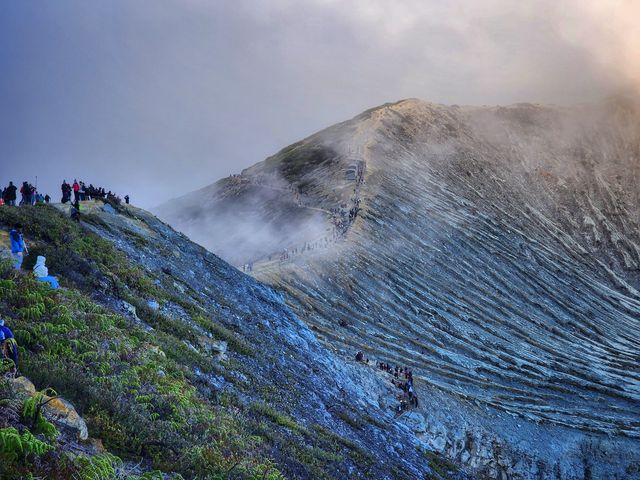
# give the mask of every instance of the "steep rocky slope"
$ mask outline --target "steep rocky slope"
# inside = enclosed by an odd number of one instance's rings
[[[463,473],[414,441],[407,428],[394,422],[393,414],[383,403],[393,404],[395,392],[388,379],[370,367],[335,355],[319,343],[309,328],[286,306],[280,294],[245,275],[142,210],[85,203],[79,225],[51,206],[0,207],[0,224],[4,229],[18,221],[24,224],[31,253],[24,265],[27,270],[37,255],[47,255],[50,272],[60,277],[63,289],[53,290],[33,279],[26,271],[15,273],[5,261],[0,262],[0,314],[13,329],[21,348],[20,372],[30,378],[40,391],[50,387],[77,407],[98,450],[68,437],[47,437],[33,426],[30,431],[48,446],[24,454],[5,441],[12,428],[29,432],[29,421],[20,418],[21,404],[9,381],[0,379],[0,410],[10,404],[15,406],[0,425],[0,477],[5,478],[136,478],[260,479],[301,478],[467,478]]]
[[[638,368],[640,321],[640,187],[640,102],[627,97],[569,108],[522,104],[505,107],[450,107],[413,100],[384,105],[305,139],[237,176],[157,210],[163,218],[238,265],[252,264],[253,275],[286,293],[289,302],[329,348],[347,351],[362,349],[377,360],[410,365],[417,374],[417,386],[427,427],[416,434],[422,442],[492,478],[636,478],[640,459],[640,372]],[[248,249],[201,234],[205,231],[235,232],[234,217],[255,219],[255,231],[269,231],[275,218],[291,218],[296,237],[257,239],[271,248]],[[251,206],[271,180],[287,188],[264,212]],[[298,219],[314,212],[324,212],[323,222],[308,230]],[[224,204],[225,218],[215,215]]]

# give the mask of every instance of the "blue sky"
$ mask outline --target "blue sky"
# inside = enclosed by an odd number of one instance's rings
[[[139,204],[149,207],[250,166],[283,147],[333,123],[349,118],[374,105],[411,96],[442,103],[498,104],[521,101],[567,103],[601,98],[629,78],[615,67],[620,51],[629,56],[628,47],[616,32],[598,30],[602,13],[586,7],[593,2],[530,2],[523,6],[505,0],[471,1],[300,0],[248,1],[161,0],[99,1],[75,0],[4,0],[0,12],[0,182],[30,180],[57,198],[60,181],[78,178],[129,195]],[[627,2],[613,2],[619,14]]]

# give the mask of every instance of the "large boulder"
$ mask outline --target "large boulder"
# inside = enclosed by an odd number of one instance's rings
[[[55,424],[76,432],[79,439],[84,441],[88,439],[88,431],[86,423],[83,419],[77,412],[72,404],[66,400],[60,397],[51,397],[44,395],[42,402],[45,403],[42,409],[42,413],[47,419]],[[22,376],[10,380],[12,385],[18,399],[22,399],[34,396],[37,392],[36,386],[26,377]]]
[[[72,404],[60,397],[56,397],[52,399],[46,397],[44,401],[48,401],[43,408],[43,414],[46,418],[55,423],[72,430],[76,431],[79,439],[84,441],[88,439],[88,431],[86,423],[83,419],[77,412]]]
[[[23,376],[11,379],[11,383],[15,392],[19,396],[32,396],[36,393],[36,389],[34,385],[27,377]]]

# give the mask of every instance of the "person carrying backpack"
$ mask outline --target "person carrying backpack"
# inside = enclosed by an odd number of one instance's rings
[[[2,340],[0,351],[3,357],[13,360],[14,365],[13,371],[14,377],[17,372],[18,362],[18,346],[13,333],[10,328],[6,326],[4,320],[0,318],[0,336]]]
[[[16,270],[20,270],[24,259],[24,255],[28,255],[28,249],[23,237],[22,229],[22,225],[18,223],[14,227],[9,233],[12,254],[14,258],[14,267]]]
[[[29,185],[28,182],[24,181],[20,189],[21,197],[20,205],[29,205],[31,202],[31,190]]]

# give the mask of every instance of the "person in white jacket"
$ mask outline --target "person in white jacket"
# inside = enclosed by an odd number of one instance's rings
[[[48,269],[46,266],[46,257],[42,256],[38,256],[36,263],[33,269],[34,274],[37,280],[49,283],[51,287],[55,289],[59,288],[59,284],[57,278],[49,275]]]

